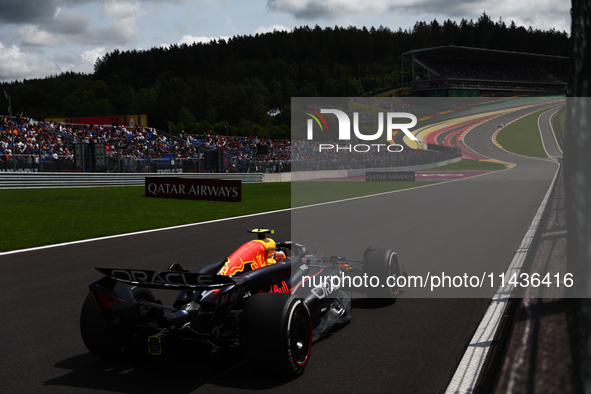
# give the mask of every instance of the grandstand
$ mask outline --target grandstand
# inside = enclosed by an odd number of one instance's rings
[[[564,75],[567,65],[567,57],[474,48],[449,45],[445,46],[412,50],[402,54],[402,65],[406,55],[412,58],[412,95],[420,97],[474,97],[513,96],[537,94],[562,94],[566,92],[567,83],[556,78],[553,74]]]

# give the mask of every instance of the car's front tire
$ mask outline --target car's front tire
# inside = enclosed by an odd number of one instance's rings
[[[397,297],[401,291],[398,278],[403,275],[402,269],[399,263],[396,253],[389,249],[376,248],[367,250],[364,255],[364,271],[369,276],[375,276],[379,278],[379,285],[376,287],[367,287],[366,292],[368,298],[374,298],[379,299],[383,302],[391,304],[395,302]]]

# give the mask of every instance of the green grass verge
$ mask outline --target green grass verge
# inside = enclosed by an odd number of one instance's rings
[[[5,231],[0,239],[0,252],[146,230],[251,214],[261,212],[290,208],[292,203],[292,182],[277,183],[243,184],[243,197],[240,203],[153,198],[144,196],[144,186],[89,188],[35,189],[0,190],[0,198],[3,202],[3,207]],[[300,206],[403,189],[428,184],[434,182],[351,182],[331,181],[327,182],[298,182],[294,188],[294,201]]]
[[[429,169],[421,170],[420,171],[464,171],[472,170],[477,171],[489,171],[500,170],[506,168],[505,164],[498,163],[485,161],[462,159],[461,161],[443,166]]]
[[[243,201],[239,203],[169,199],[144,197],[144,186],[88,188],[33,189],[0,190],[0,198],[3,203],[3,221],[5,230],[0,238],[0,252],[153,229],[289,208],[293,206],[301,206],[399,190],[431,184],[437,182],[366,182],[344,181],[315,181],[312,182],[243,184]]]
[[[353,181],[312,181],[308,182],[296,182],[292,183],[292,203],[294,207],[333,201],[343,200],[344,199],[406,189],[436,183],[423,181],[413,182],[375,182]]]
[[[547,108],[533,113],[508,125],[499,132],[497,136],[497,142],[505,149],[511,152],[524,156],[545,158],[547,155],[543,147],[538,127],[538,117],[549,109]]]
[[[125,233],[185,224],[287,208],[291,206],[291,183],[262,183],[260,184],[243,184],[243,197],[240,203],[153,198],[144,197],[144,186],[130,187],[56,189],[13,190],[0,190],[0,199],[3,203],[3,218],[4,230],[0,239],[0,251],[6,251]]]

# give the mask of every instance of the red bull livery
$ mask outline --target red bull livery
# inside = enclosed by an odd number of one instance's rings
[[[346,325],[351,320],[351,294],[342,284],[342,278],[360,278],[369,274],[395,283],[398,276],[405,275],[404,267],[399,264],[396,254],[392,250],[370,247],[365,251],[363,260],[353,260],[338,256],[319,256],[309,254],[306,246],[288,241],[278,243],[266,236],[274,231],[269,229],[251,229],[257,238],[242,245],[223,261],[210,264],[192,272],[175,263],[162,272],[139,269],[117,268],[96,268],[104,277],[91,285],[81,312],[80,327],[83,340],[89,351],[97,356],[114,359],[128,358],[143,359],[164,355],[173,349],[188,349],[190,344],[200,344],[215,352],[233,348],[240,349],[241,358],[250,367],[266,365],[265,372],[292,378],[303,374],[310,358],[312,344],[335,328]],[[393,303],[400,290],[396,286],[366,289],[367,296],[379,298],[379,302]],[[157,300],[150,289],[178,290],[178,296],[172,306],[166,306]]]

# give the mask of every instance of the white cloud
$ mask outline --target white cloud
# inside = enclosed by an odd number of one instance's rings
[[[195,43],[207,43],[213,40],[218,40],[222,39],[227,40],[231,38],[230,36],[209,37],[201,36],[196,36],[186,35],[181,38],[181,39],[177,44],[181,45],[184,44],[191,45]]]
[[[58,9],[52,20],[44,24],[40,25],[41,26],[48,31],[61,34],[65,36],[72,36],[85,34],[92,22],[89,15],[86,13],[74,10],[66,9]]]
[[[41,78],[53,74],[59,74],[61,71],[60,67],[54,62],[52,62],[36,54],[31,54],[20,51],[22,50],[14,45],[6,47],[0,42],[0,81],[9,81],[36,78]]]
[[[447,19],[477,19],[485,11],[494,21],[501,17],[506,21],[513,20],[518,23],[540,29],[550,29],[554,27],[560,30],[570,31],[570,3],[566,1],[542,0],[522,0],[518,2],[511,0],[498,0],[493,3],[489,0],[384,0],[376,2],[361,2],[357,0],[266,0],[268,9],[276,12],[289,14],[298,19],[313,21],[318,19],[331,20],[368,14],[382,15],[388,13],[392,15],[406,14],[421,15],[429,15],[441,21]]]
[[[103,47],[93,49],[84,51],[81,55],[73,52],[64,55],[62,54],[58,54],[54,55],[54,59],[61,69],[88,74],[94,72],[94,65],[98,57],[103,56],[106,52],[104,47]]]
[[[63,40],[58,35],[50,33],[44,30],[39,29],[39,27],[34,25],[24,25],[15,29],[15,35],[20,41],[23,45],[40,46],[45,46],[54,47],[62,44]]]
[[[94,66],[97,59],[106,53],[106,49],[102,47],[86,50],[80,55],[71,51],[67,55],[55,54],[54,59],[61,69],[66,70],[88,74],[93,73],[94,71]]]
[[[395,1],[389,0],[377,2],[364,2],[348,0],[326,0],[322,1],[308,0],[267,0],[267,4],[270,10],[280,12],[291,14],[299,19],[307,19],[312,20],[322,18],[329,19],[333,19],[341,16],[371,12],[385,12],[391,7],[392,3],[398,3],[407,6],[413,4],[413,0],[407,0]]]
[[[59,7],[50,19],[40,24],[24,24],[12,29],[12,35],[14,40],[24,46],[49,47],[55,47],[67,45],[102,45],[111,47],[128,45],[139,40],[142,36],[138,21],[150,11],[150,7],[144,9],[137,0],[129,1],[111,1],[102,3],[101,14],[105,17],[106,24],[100,24],[92,20],[88,13]]]
[[[133,18],[137,19],[143,15],[145,7],[141,5],[139,1],[135,0],[109,0],[101,3],[102,5],[102,12],[105,17],[109,18],[118,19]]]
[[[108,45],[112,46],[119,45],[126,45],[141,38],[141,30],[135,20],[128,20],[128,18],[122,18],[124,19],[114,21],[107,26],[94,28],[89,31],[89,35],[85,38],[81,38],[80,42],[96,45]]]
[[[261,34],[268,33],[276,31],[291,31],[291,29],[290,29],[285,26],[276,24],[277,25],[266,26],[268,27],[262,26],[260,26],[255,29],[254,34]]]
[[[81,56],[83,60],[93,65],[96,61],[96,59],[103,56],[106,52],[105,47],[101,47],[90,50],[85,50]]]

